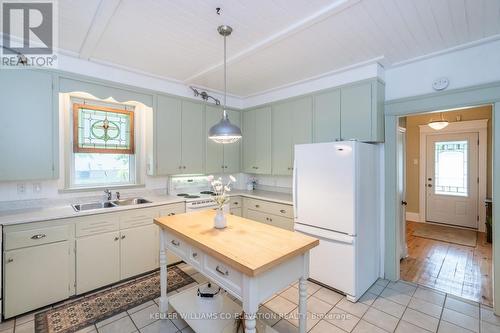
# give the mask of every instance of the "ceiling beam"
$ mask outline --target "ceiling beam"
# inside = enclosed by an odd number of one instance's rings
[[[79,57],[86,60],[90,59],[91,56],[103,34],[108,26],[109,22],[119,6],[122,0],[101,0],[93,19],[84,41],[80,49],[79,53]]]
[[[227,58],[227,64],[230,64],[252,55],[259,51],[291,36],[305,29],[360,2],[362,0],[338,0],[314,13],[309,16],[302,19],[262,40],[239,52],[230,57]],[[208,67],[189,77],[183,81],[187,84],[191,83],[196,79],[202,76],[218,70],[223,66],[223,61],[222,61]]]

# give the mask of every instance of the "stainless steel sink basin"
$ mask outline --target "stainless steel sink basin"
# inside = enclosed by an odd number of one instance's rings
[[[142,198],[130,198],[124,199],[111,201],[95,202],[90,203],[74,204],[72,206],[76,212],[99,209],[110,208],[121,206],[137,205],[144,204],[152,202]]]
[[[116,205],[112,202],[105,201],[107,202],[95,202],[91,203],[75,204],[72,205],[75,211],[79,212],[80,211],[93,210],[95,209],[110,208],[118,206]]]
[[[152,202],[142,198],[127,198],[129,199],[125,199],[112,201],[112,203],[118,206],[136,205],[150,203]]]

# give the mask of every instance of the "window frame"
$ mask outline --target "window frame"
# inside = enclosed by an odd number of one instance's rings
[[[69,95],[69,104],[64,112],[67,114],[68,123],[67,130],[70,143],[67,150],[67,157],[66,162],[68,166],[67,171],[67,175],[64,187],[66,191],[79,190],[93,190],[105,188],[110,188],[131,187],[142,186],[137,182],[141,179],[138,174],[138,156],[139,152],[137,148],[136,139],[137,123],[135,120],[136,114],[135,105],[112,103],[104,101],[94,100],[82,97]],[[129,154],[129,182],[109,183],[81,184],[76,184],[75,179],[75,154],[82,153],[100,153],[93,151],[83,151],[75,152],[74,148],[77,144],[75,136],[75,126],[77,126],[74,115],[75,115],[74,104],[86,105],[85,107],[91,109],[104,110],[121,111],[121,113],[132,113],[131,124],[131,146],[133,153]],[[121,154],[125,154],[126,150],[121,150],[112,153]]]

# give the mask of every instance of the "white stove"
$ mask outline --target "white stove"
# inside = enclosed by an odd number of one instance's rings
[[[212,199],[211,185],[206,176],[200,176],[186,177],[172,177],[169,179],[168,190],[168,194],[179,196],[185,198],[186,212],[214,209],[217,205]]]

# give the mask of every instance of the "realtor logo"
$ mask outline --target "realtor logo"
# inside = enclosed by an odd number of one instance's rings
[[[1,67],[54,67],[57,58],[54,53],[54,42],[56,41],[55,6],[54,1],[47,0],[45,1],[2,1],[2,34]]]

